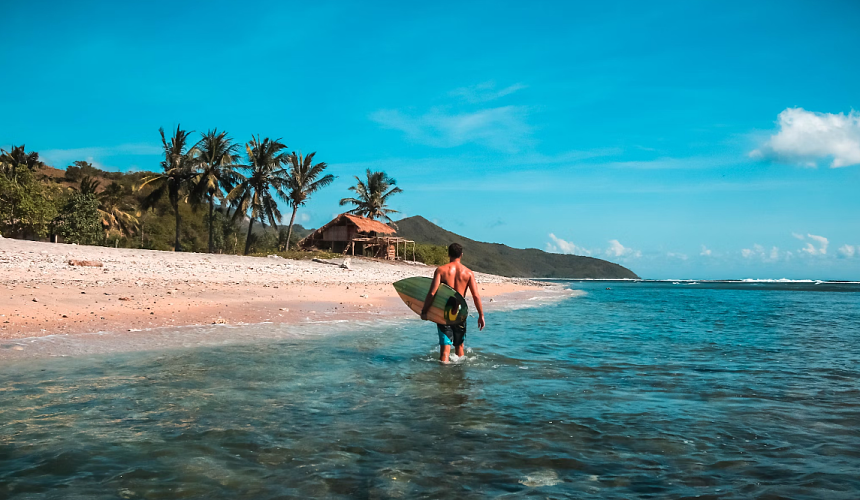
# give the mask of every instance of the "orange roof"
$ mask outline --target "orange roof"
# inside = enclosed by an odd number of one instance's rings
[[[357,226],[360,232],[376,232],[382,234],[393,234],[397,232],[394,229],[387,225],[375,220],[350,214],[344,213],[334,220],[345,218]]]
[[[301,240],[297,244],[302,245],[309,240],[313,240],[316,235],[322,235],[325,230],[332,226],[344,221],[348,221],[356,226],[360,232],[375,232],[379,234],[395,234],[396,230],[387,225],[375,220],[351,214],[342,213],[326,224],[317,229]]]

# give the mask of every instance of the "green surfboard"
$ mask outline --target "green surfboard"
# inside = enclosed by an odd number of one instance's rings
[[[465,322],[468,315],[468,308],[464,297],[449,286],[443,283],[439,287],[427,316],[428,320],[441,325],[457,325]],[[407,306],[415,312],[420,315],[423,308],[425,299],[430,290],[433,279],[425,277],[411,277],[393,283],[394,288]]]

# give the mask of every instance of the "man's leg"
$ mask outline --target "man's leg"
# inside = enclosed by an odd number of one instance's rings
[[[452,327],[453,339],[453,344],[455,348],[455,352],[458,357],[464,356],[464,344],[466,332],[466,325],[464,322],[463,324]]]
[[[449,335],[450,327],[444,327],[440,325],[437,325],[437,331],[439,336],[440,352],[440,362],[446,363],[449,361],[450,349],[452,345],[452,339]]]
[[[441,346],[440,347],[440,361],[446,363],[449,361],[450,349],[451,345],[443,345]]]

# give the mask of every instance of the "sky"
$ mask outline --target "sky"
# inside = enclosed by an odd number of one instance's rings
[[[390,204],[404,216],[420,215],[452,231],[476,240],[601,258],[624,265],[646,278],[727,279],[731,278],[860,279],[860,57],[860,3],[856,2],[464,2],[33,2],[4,4],[4,35],[0,40],[0,111],[0,147],[24,144],[58,169],[83,158],[106,170],[159,170],[159,127],[205,131],[216,127],[243,144],[254,134],[281,139],[293,151],[314,152],[338,179],[300,209],[297,221],[315,228],[343,210],[337,203],[366,169],[386,171],[403,190]]]

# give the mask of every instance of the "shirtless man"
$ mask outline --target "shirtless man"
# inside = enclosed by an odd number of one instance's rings
[[[465,293],[467,289],[471,292],[475,306],[479,314],[478,323],[479,330],[484,329],[485,323],[481,300],[477,287],[474,273],[461,263],[463,248],[459,243],[453,243],[448,247],[449,263],[439,267],[435,271],[430,291],[426,297],[421,316],[425,321],[435,295],[441,283],[446,284],[465,297]],[[440,361],[448,363],[451,346],[455,347],[457,356],[464,356],[464,340],[466,332],[466,321],[461,324],[452,326],[437,325],[440,347]]]

